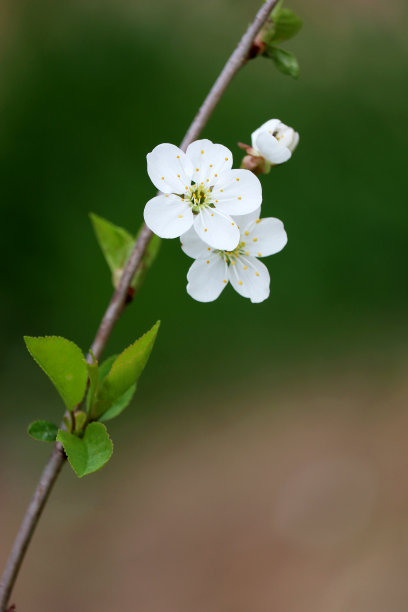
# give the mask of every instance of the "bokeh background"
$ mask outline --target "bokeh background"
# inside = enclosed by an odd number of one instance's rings
[[[117,452],[103,471],[80,481],[66,468],[58,482],[27,557],[13,597],[19,612],[131,610],[146,612],[405,612],[408,608],[408,469],[407,184],[407,9],[403,0],[293,1],[287,4],[304,19],[304,30],[285,46],[297,54],[302,68],[298,82],[279,74],[267,59],[253,61],[234,80],[202,135],[227,145],[241,161],[237,141],[249,142],[251,131],[270,117],[278,117],[301,132],[300,144],[292,159],[263,179],[263,214],[283,219],[290,237],[286,249],[266,262],[271,274],[271,298],[259,306],[248,303],[228,288],[217,302],[205,305],[192,301],[185,292],[185,276],[190,263],[174,241],[164,241],[160,255],[136,300],[117,325],[107,353],[120,351],[160,318],[162,322],[158,342],[131,407],[110,428]],[[141,222],[144,203],[155,193],[145,171],[145,154],[160,142],[179,142],[207,91],[259,4],[256,0],[210,0],[206,2],[129,0],[3,1],[0,6],[0,57],[1,321],[0,562],[2,566],[49,449],[26,436],[25,427],[37,417],[58,421],[63,409],[54,389],[26,353],[21,336],[55,334],[70,338],[87,350],[111,293],[110,275],[92,233],[88,215],[91,210],[135,232]]]

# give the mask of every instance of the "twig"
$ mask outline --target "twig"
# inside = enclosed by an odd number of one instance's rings
[[[42,474],[32,499],[29,505],[17,535],[0,583],[0,612],[5,612],[16,579],[27,549],[53,486],[65,461],[65,455],[61,445],[56,443]],[[278,0],[267,0],[261,7],[219,75],[190,126],[180,146],[184,151],[192,141],[197,139],[227,87],[237,72],[246,63],[254,39],[269,15]],[[126,265],[118,286],[114,293],[101,322],[90,350],[98,361],[101,356],[115,324],[117,320],[123,311],[131,282],[152,236],[152,232],[144,224],[138,239]],[[89,353],[88,360],[92,359]]]

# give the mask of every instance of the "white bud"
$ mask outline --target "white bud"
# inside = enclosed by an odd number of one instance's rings
[[[256,153],[264,158],[273,165],[280,164],[288,160],[291,156],[299,141],[299,134],[292,128],[286,125],[276,118],[268,121],[252,133],[252,147]]]

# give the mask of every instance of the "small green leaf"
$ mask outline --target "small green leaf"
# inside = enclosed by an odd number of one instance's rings
[[[81,350],[72,342],[63,338],[54,336],[44,337],[26,337],[24,339],[28,350],[33,358],[51,380],[65,403],[68,410],[72,410],[82,399],[85,393],[88,375],[87,365]]]
[[[285,50],[275,47],[268,47],[265,55],[273,60],[277,69],[284,74],[289,75],[296,79],[299,75],[299,65],[297,60],[295,56],[291,53]]]
[[[127,230],[114,224],[103,218],[91,213],[90,216],[97,239],[105,258],[112,273],[112,280],[115,287],[117,287],[124,267],[135,244],[135,237],[130,234]]]
[[[300,30],[303,24],[302,20],[291,10],[287,8],[281,8],[277,17],[273,21],[273,34],[268,41],[269,43],[276,42],[281,42],[289,39],[295,36]]]
[[[106,422],[113,419],[120,415],[123,411],[129,404],[136,390],[136,384],[127,389],[129,390],[121,397],[105,412],[102,415],[99,419],[100,422]]]
[[[132,280],[131,285],[134,290],[137,291],[143,283],[147,273],[149,269],[153,264],[159,252],[161,244],[161,239],[157,235],[153,235],[145,251],[139,264],[136,272]],[[136,239],[137,241],[141,228]]]
[[[82,439],[76,436],[63,430],[58,431],[57,439],[63,446],[71,466],[76,474],[80,478],[96,471],[105,465],[112,455],[113,449],[113,445],[110,439],[105,424],[94,422],[88,425]]]
[[[56,439],[58,431],[58,427],[54,424],[50,422],[43,420],[38,420],[32,423],[31,423],[27,430],[29,435],[33,438],[40,441],[50,442],[54,442]]]
[[[83,411],[79,410],[74,413],[75,421],[75,433],[80,433],[82,432],[87,419],[87,414]]]
[[[113,364],[117,357],[117,355],[113,355],[109,357],[99,366],[99,378],[100,382],[107,376],[111,369]]]
[[[122,352],[115,360],[109,372],[101,384],[98,393],[92,415],[95,418],[99,418],[110,408],[136,383],[144,368],[148,360],[156,338],[160,322],[157,322],[151,329],[134,343]]]
[[[87,395],[86,407],[89,414],[93,405],[94,399],[97,391],[99,380],[99,373],[98,362],[91,364],[87,363],[88,372],[89,378],[89,387]]]

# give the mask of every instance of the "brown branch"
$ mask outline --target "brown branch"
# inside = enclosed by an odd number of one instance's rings
[[[65,460],[65,455],[61,445],[56,443],[42,474],[32,499],[29,505],[17,535],[0,583],[0,612],[5,612],[11,593],[26,552],[47,500]],[[227,87],[237,72],[246,63],[254,39],[278,0],[267,0],[261,7],[218,77],[207,96],[190,126],[180,146],[184,151],[192,141],[197,139]],[[152,236],[152,232],[144,225],[127,263],[118,286],[103,317],[90,350],[99,361],[115,324],[124,309],[130,285]],[[92,359],[89,353],[88,359]]]

